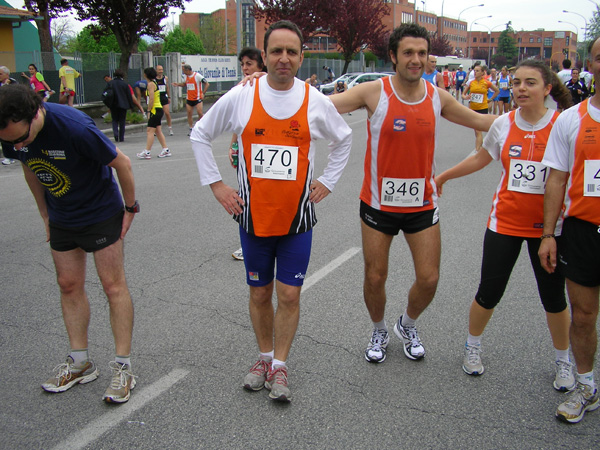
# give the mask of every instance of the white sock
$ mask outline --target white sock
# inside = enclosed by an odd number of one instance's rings
[[[374,329],[379,329],[383,330],[388,331],[388,329],[384,318],[383,320],[382,320],[378,322],[373,322]]]
[[[469,333],[468,336],[467,340],[467,344],[473,346],[481,346],[481,341],[482,335],[476,336],[474,336]]]
[[[407,312],[406,309],[402,316],[401,325],[405,327],[414,327],[416,323],[416,320],[411,318],[410,317]]]
[[[593,369],[592,371],[585,373],[581,374],[579,373],[578,372],[576,377],[578,382],[590,386],[594,389],[596,388],[596,385],[594,381]]]
[[[163,151],[167,151],[168,153],[169,149],[167,146],[167,148],[163,148]]]
[[[272,360],[274,356],[274,350],[272,350],[269,352],[264,353],[260,352],[260,357],[262,357],[264,359]]]
[[[556,360],[557,361],[561,361],[570,362],[569,354],[569,350],[560,350],[555,348]]]
[[[130,356],[122,356],[116,355],[115,358],[115,362],[119,363],[120,364],[124,364],[128,365],[131,370],[131,363]]]
[[[73,359],[74,363],[74,365],[79,366],[85,363],[89,360],[89,356],[88,349],[86,348],[84,349],[72,349],[70,352],[69,356]]]
[[[273,358],[271,368],[272,371],[278,367],[286,367],[286,362]]]

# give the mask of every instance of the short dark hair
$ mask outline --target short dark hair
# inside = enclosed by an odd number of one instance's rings
[[[4,129],[8,126],[10,122],[18,122],[25,121],[29,123],[33,120],[42,104],[42,98],[33,90],[29,86],[21,84],[10,84],[0,88],[0,129]]]
[[[564,69],[568,69],[571,68],[572,63],[571,60],[567,59],[565,59],[564,61],[563,59],[562,65]]]
[[[238,59],[241,63],[243,57],[247,57],[252,60],[256,61],[259,69],[264,69],[264,63],[261,55],[261,51],[257,48],[253,47],[244,47],[239,54]]]
[[[115,69],[114,74],[113,72],[114,77],[117,77],[124,78],[124,71],[121,69]]]
[[[296,33],[300,41],[300,48],[302,52],[304,41],[303,36],[301,31],[296,24],[288,20],[281,20],[270,25],[265,35],[264,40],[264,51],[267,52],[268,41],[271,34],[274,30],[281,29],[286,29]]]
[[[424,38],[427,42],[427,52],[429,55],[431,42],[430,41],[429,32],[422,26],[412,23],[407,23],[401,25],[394,29],[389,38],[388,45],[388,53],[392,52],[395,56],[397,53],[399,42],[405,37]]]
[[[36,65],[32,63],[27,67],[33,67],[37,73],[39,71],[36,66]]]
[[[68,61],[66,58],[62,58],[60,61],[61,66],[62,65],[64,65],[69,62]]]
[[[588,57],[591,61],[591,55],[592,49],[594,45],[600,38],[600,36],[598,36],[588,44],[587,52],[588,56]]]
[[[148,67],[144,69],[144,73],[149,80],[153,80],[156,78],[157,74],[156,69],[153,67]]]

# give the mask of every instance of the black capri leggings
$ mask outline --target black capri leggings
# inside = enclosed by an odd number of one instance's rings
[[[547,273],[541,266],[538,255],[538,251],[540,244],[540,238],[527,238],[504,235],[486,229],[483,247],[483,254],[480,285],[475,299],[479,305],[486,309],[492,309],[496,307],[503,295],[515,264],[519,255],[523,241],[527,242],[530,259],[538,287],[538,291],[545,311],[549,313],[558,313],[563,311],[567,306],[565,295],[565,283],[564,276],[556,271],[552,274]]]

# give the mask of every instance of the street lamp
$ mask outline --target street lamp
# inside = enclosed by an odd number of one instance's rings
[[[579,16],[583,19],[585,24],[584,39],[584,44],[587,40],[587,34],[588,30],[587,19],[582,15],[578,13],[566,10],[563,10],[563,13],[567,13],[574,14]],[[587,49],[585,44],[583,50],[584,56],[583,54],[584,63],[585,65],[586,55]]]
[[[576,31],[577,39],[578,41],[579,35],[579,29],[576,25],[572,23],[567,21],[563,21],[559,20],[558,22],[568,24],[574,26]],[[577,46],[577,40],[576,42],[576,48]],[[584,65],[585,63],[585,58],[584,60]]]
[[[462,14],[464,12],[472,8],[481,7],[485,6],[483,5],[485,4],[478,4],[480,5],[476,5],[468,7],[464,9],[459,13],[457,21],[460,21],[460,17]]]
[[[487,65],[490,66],[491,54],[491,28],[486,25],[475,22],[474,24],[478,25],[483,26],[488,29],[488,54]]]
[[[469,43],[468,50],[467,54],[470,59],[471,57],[470,51],[471,49],[471,38],[472,28],[473,24],[479,20],[490,18],[492,17],[492,15],[488,15],[488,16],[481,17],[474,20],[471,24],[470,29],[468,35],[468,39]]]

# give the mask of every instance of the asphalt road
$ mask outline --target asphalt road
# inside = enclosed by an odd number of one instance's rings
[[[137,160],[135,154],[144,148],[145,132],[129,133],[120,147],[132,160],[141,210],[126,238],[126,271],[135,306],[133,368],[139,379],[128,404],[108,405],[100,399],[109,382],[108,362],[114,358],[107,305],[90,256],[86,288],[91,302],[90,353],[100,369],[100,377],[92,383],[77,386],[62,394],[46,394],[39,386],[69,351],[52,263],[41,220],[18,165],[0,167],[1,252],[0,369],[2,407],[0,411],[0,448],[45,449],[175,449],[186,448],[226,449],[363,449],[368,448],[597,449],[600,441],[600,412],[589,413],[581,424],[568,426],[554,419],[554,410],[565,396],[552,388],[554,354],[526,251],[522,253],[504,297],[484,335],[484,375],[476,378],[465,375],[461,368],[469,305],[478,286],[482,239],[500,168],[496,162],[477,174],[447,183],[441,202],[442,252],[441,278],[436,298],[417,323],[428,354],[422,362],[405,359],[399,340],[392,335],[385,364],[367,364],[363,355],[372,327],[362,299],[363,268],[358,210],[366,134],[364,110],[344,117],[354,131],[353,153],[337,189],[318,206],[311,262],[301,302],[301,323],[288,361],[293,402],[286,406],[269,401],[266,391],[250,393],[241,388],[243,376],[256,359],[257,349],[249,320],[243,263],[233,260],[230,253],[240,246],[236,225],[214,198],[209,187],[201,187],[184,122],[175,124],[175,136],[167,138],[173,157],[156,159],[160,147],[155,143],[152,160]],[[407,292],[414,279],[412,261],[402,236],[394,239],[390,260],[387,319],[390,328],[406,306]],[[437,161],[439,172],[461,160],[474,148],[474,132],[442,121]],[[225,182],[236,183],[226,157],[229,136],[221,136],[214,145]],[[326,143],[319,144],[316,173],[320,174],[326,161]]]

